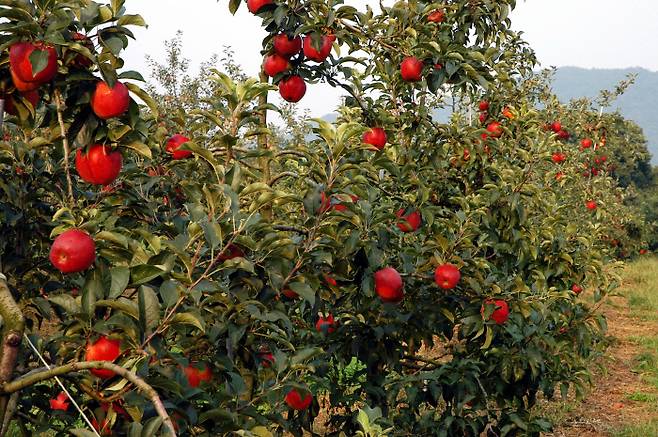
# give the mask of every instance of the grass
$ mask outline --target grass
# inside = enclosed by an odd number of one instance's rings
[[[627,265],[625,271],[624,276],[626,280],[623,285],[621,291],[627,298],[632,311],[636,315],[642,318],[654,320],[658,317],[658,265],[654,257],[645,257]]]
[[[643,424],[626,426],[615,432],[613,435],[619,437],[641,437],[658,436],[658,420],[654,420],[650,422]]]

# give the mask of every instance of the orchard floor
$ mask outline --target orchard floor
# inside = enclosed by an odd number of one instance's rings
[[[545,437],[592,437],[596,436],[643,437],[658,437],[658,258],[648,257],[629,264],[623,272],[623,283],[618,296],[610,297],[601,308],[607,317],[612,344],[595,370],[594,385],[581,402],[573,399],[563,403],[551,403],[540,408],[557,424],[555,431]]]

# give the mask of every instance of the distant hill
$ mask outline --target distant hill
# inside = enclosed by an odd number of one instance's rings
[[[618,109],[625,117],[634,121],[642,127],[649,143],[649,149],[653,156],[652,163],[658,166],[658,112],[656,108],[658,100],[658,72],[654,72],[640,68],[616,69],[587,69],[572,67],[562,67],[557,69],[553,89],[555,94],[563,101],[567,101],[573,98],[584,97],[596,97],[600,90],[612,88],[629,74],[637,74],[636,82],[627,91],[612,107]]]
[[[658,72],[654,72],[640,68],[616,69],[588,69],[573,67],[562,67],[557,69],[553,86],[553,90],[560,100],[565,102],[574,98],[587,97],[592,98],[598,96],[600,91],[613,89],[617,83],[626,78],[629,73],[637,74],[635,84],[631,86],[623,96],[614,103],[613,110],[619,109],[625,117],[634,121],[642,127],[649,143],[649,149],[652,154],[652,163],[658,166]],[[436,118],[443,121],[448,119],[450,112],[446,109],[437,111]],[[336,118],[336,114],[327,114],[321,118],[333,122]]]

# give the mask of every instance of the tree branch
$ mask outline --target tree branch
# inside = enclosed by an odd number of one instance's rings
[[[134,373],[116,364],[105,361],[89,361],[85,362],[76,362],[56,367],[40,372],[27,375],[13,381],[4,383],[0,385],[0,392],[4,394],[11,394],[43,381],[59,376],[84,370],[95,369],[102,369],[109,370],[128,380],[136,386],[138,390],[148,397],[153,404],[159,416],[162,418],[169,435],[175,437],[176,433],[174,426],[156,390]]]
[[[70,152],[70,148],[66,132],[66,130],[63,118],[63,105],[60,91],[55,88],[54,95],[54,99],[56,104],[58,123],[59,121],[60,131],[62,138],[64,153],[64,166],[68,189],[68,193],[70,202],[74,202],[74,197],[69,162]]]

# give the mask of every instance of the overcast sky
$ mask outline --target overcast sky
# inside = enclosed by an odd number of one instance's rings
[[[518,6],[512,15],[513,27],[525,33],[524,37],[535,50],[543,66],[576,66],[590,68],[619,68],[640,66],[658,72],[658,9],[657,0],[518,0]],[[150,26],[146,29],[136,31],[137,42],[132,42],[126,54],[126,68],[148,73],[144,58],[147,53],[156,59],[165,57],[162,42],[173,37],[177,30],[182,30],[185,56],[192,61],[192,69],[215,53],[220,54],[224,45],[233,47],[236,60],[249,75],[257,75],[262,58],[259,53],[265,33],[260,26],[261,20],[248,12],[244,3],[234,17],[229,13],[226,0],[127,0],[128,12],[141,14]],[[325,85],[310,85],[306,95],[299,105],[310,110],[313,116],[320,116],[333,111],[338,101],[339,92]],[[347,4],[364,5],[366,0],[347,0]],[[389,0],[385,4],[393,3]]]

